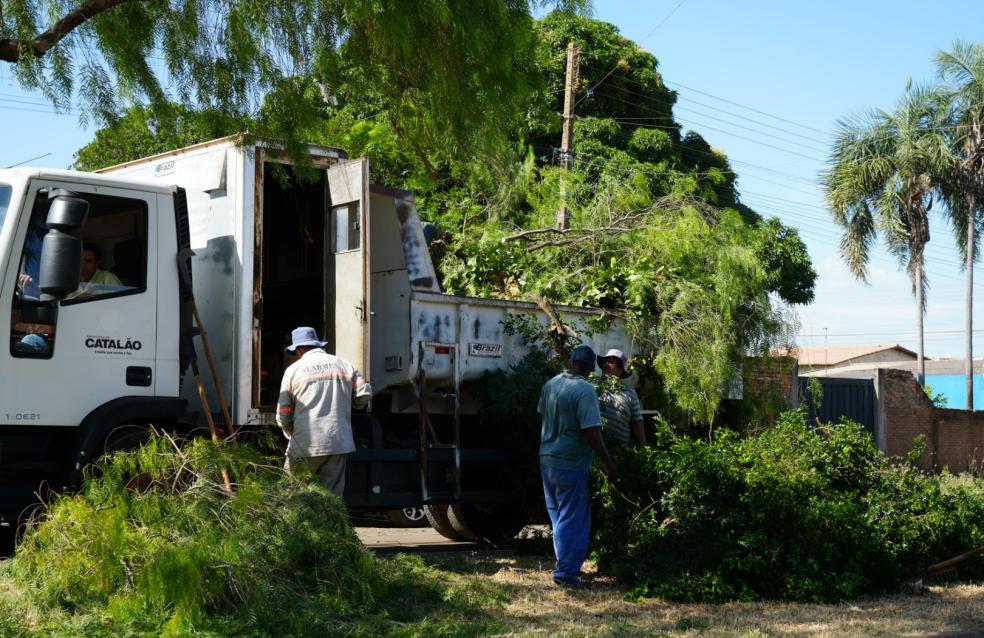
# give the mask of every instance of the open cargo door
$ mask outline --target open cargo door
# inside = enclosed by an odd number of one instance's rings
[[[331,250],[333,267],[325,279],[325,296],[329,323],[333,328],[332,342],[333,352],[352,363],[370,380],[369,357],[369,196],[368,162],[365,158],[337,164],[327,169],[327,176],[330,205],[327,243]]]

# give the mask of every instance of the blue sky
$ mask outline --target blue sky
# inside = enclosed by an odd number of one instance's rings
[[[915,350],[915,309],[908,280],[895,262],[880,248],[872,255],[870,287],[855,281],[842,265],[835,249],[840,234],[826,212],[816,181],[837,119],[870,107],[891,108],[904,89],[908,76],[917,82],[934,80],[933,54],[958,39],[984,42],[984,1],[944,0],[931,4],[904,0],[802,2],[771,0],[659,0],[655,1],[595,0],[594,17],[616,24],[624,35],[655,54],[666,83],[680,94],[675,116],[683,125],[698,131],[732,160],[743,201],[767,216],[776,216],[800,230],[819,275],[815,303],[798,309],[800,345],[835,345],[896,342]],[[81,128],[76,114],[54,115],[41,96],[21,92],[6,65],[0,67],[0,168],[51,153],[28,164],[67,168],[75,150],[91,139],[93,131]],[[931,286],[926,324],[926,353],[931,356],[963,356],[964,277],[949,227],[936,218],[926,259]],[[975,354],[984,356],[984,271],[975,268],[977,302],[975,306]]]
[[[636,41],[656,56],[665,82],[679,93],[676,116],[681,123],[698,131],[732,160],[743,201],[767,216],[776,216],[800,230],[819,275],[814,304],[797,309],[801,325],[797,343],[823,347],[825,333],[829,344],[898,343],[915,350],[915,308],[907,276],[881,247],[873,254],[869,287],[854,280],[842,264],[836,249],[840,234],[827,213],[816,181],[837,119],[873,107],[892,109],[911,75],[914,82],[935,81],[933,55],[957,39],[984,42],[984,1],[944,0],[932,4],[903,0],[800,2],[772,0],[663,0],[645,3],[604,0],[595,3],[595,17],[617,24],[625,36]],[[931,239],[926,258],[931,287],[925,326],[927,355],[963,357],[964,276],[949,226],[938,217],[931,226]],[[975,267],[975,356],[984,355],[984,271]]]

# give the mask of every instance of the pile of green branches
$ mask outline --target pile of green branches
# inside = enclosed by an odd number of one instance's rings
[[[716,602],[765,599],[832,603],[862,595],[895,591],[930,566],[984,544],[984,480],[970,476],[926,475],[909,462],[893,463],[880,453],[863,427],[849,422],[809,428],[804,410],[782,414],[776,427],[746,438],[722,427],[711,442],[675,435],[666,423],[658,424],[654,447],[618,451],[619,480],[601,485],[594,504],[593,547],[601,569],[619,577],[638,597],[655,596],[684,601]],[[961,564],[958,577],[972,579],[984,576],[984,560],[978,557]]]
[[[181,447],[168,437],[153,437],[143,449],[111,455],[88,477],[83,493],[57,498],[37,525],[30,528],[6,570],[24,604],[43,611],[51,633],[66,633],[64,623],[78,624],[83,617],[88,632],[105,635],[309,635],[322,633],[341,617],[370,610],[381,585],[372,557],[353,534],[342,501],[307,479],[291,477],[248,446],[230,446],[197,439]],[[231,499],[223,488],[222,469],[227,468],[236,484]]]

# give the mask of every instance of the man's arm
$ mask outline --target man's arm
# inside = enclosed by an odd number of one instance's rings
[[[610,456],[601,434],[602,422],[597,395],[593,387],[586,383],[586,387],[578,398],[578,418],[582,432],[595,452],[602,461],[604,471],[609,480],[614,480],[616,475],[614,464]]]
[[[276,416],[276,420],[278,425],[289,440],[293,431],[294,415],[294,400],[290,386],[289,379],[286,374],[281,385],[278,401]]]
[[[591,427],[593,428],[582,429],[582,432],[601,461],[603,466],[603,470],[608,479],[612,481],[616,480],[616,473],[615,466],[610,456],[601,434],[601,427]]]
[[[645,431],[641,406],[641,403],[636,392],[631,389],[627,391],[630,401],[630,432],[635,445],[642,447],[646,445]]]
[[[355,409],[362,409],[368,406],[372,396],[372,389],[370,385],[357,369],[355,370],[352,382],[352,407]]]

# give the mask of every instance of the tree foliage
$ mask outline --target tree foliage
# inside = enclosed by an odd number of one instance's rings
[[[815,275],[798,234],[775,220],[767,222],[740,202],[729,160],[692,131],[683,134],[671,114],[676,95],[664,86],[654,57],[622,37],[610,25],[575,16],[552,14],[539,22],[539,63],[547,74],[547,93],[534,99],[534,123],[518,122],[517,135],[529,141],[532,153],[514,167],[511,190],[482,188],[481,182],[457,184],[439,200],[425,198],[424,214],[456,234],[442,264],[445,285],[451,292],[507,296],[542,295],[559,302],[602,307],[628,323],[637,350],[648,351],[656,370],[677,404],[705,422],[712,419],[726,383],[735,378],[741,357],[751,350],[763,352],[787,336],[785,318],[770,299],[770,293],[790,304],[811,301]],[[574,133],[574,166],[570,171],[553,166],[551,149],[560,137],[560,95],[567,41],[575,41],[583,49],[578,112]],[[570,229],[554,229],[555,213],[563,203],[572,212]]]
[[[908,464],[892,465],[860,425],[849,423],[809,428],[804,410],[783,414],[776,427],[747,438],[722,429],[713,442],[678,436],[664,423],[659,426],[654,447],[618,451],[621,481],[603,484],[596,497],[593,545],[600,568],[615,574],[639,596],[652,596],[694,602],[773,599],[809,602],[836,602],[866,594],[896,591],[907,578],[916,576],[931,565],[984,543],[982,481],[971,477],[927,476]],[[963,578],[978,578],[984,566],[980,559],[960,567]]]
[[[940,119],[936,93],[926,88],[910,86],[896,109],[891,113],[875,109],[866,114],[842,120],[829,159],[829,167],[822,175],[825,193],[835,220],[845,230],[840,250],[851,271],[859,278],[866,279],[870,243],[880,234],[890,252],[906,265],[915,289],[919,272],[923,266],[923,251],[929,240],[928,216],[933,199],[950,167],[950,158]]]
[[[110,126],[97,130],[92,141],[76,152],[73,169],[91,171],[140,158],[158,154],[234,133],[228,126],[228,122],[219,114],[206,111],[193,111],[174,104],[165,109],[154,110],[145,106],[134,106],[129,108]]]
[[[952,172],[943,192],[959,251],[966,262],[969,254],[972,262],[977,260],[984,203],[984,45],[956,41],[950,51],[938,53],[936,57],[937,71],[946,84],[939,89],[946,101],[947,112],[951,146],[955,161]]]
[[[171,100],[183,106],[222,113],[257,135],[274,135],[295,149],[303,140],[298,135],[324,114],[324,109],[299,108],[311,101],[313,87],[321,104],[377,96],[387,104],[386,116],[398,132],[453,153],[495,140],[499,122],[517,111],[538,79],[530,62],[534,46],[531,11],[540,4],[537,0],[478,0],[474,2],[379,2],[364,0],[273,0],[262,2],[203,0],[88,0],[79,5],[61,0],[1,0],[0,5],[0,59],[11,64],[22,87],[42,90],[58,108],[68,109],[76,100],[81,104],[83,121],[113,122],[123,106],[142,103],[164,108]],[[577,0],[556,3],[569,9],[582,6]]]

